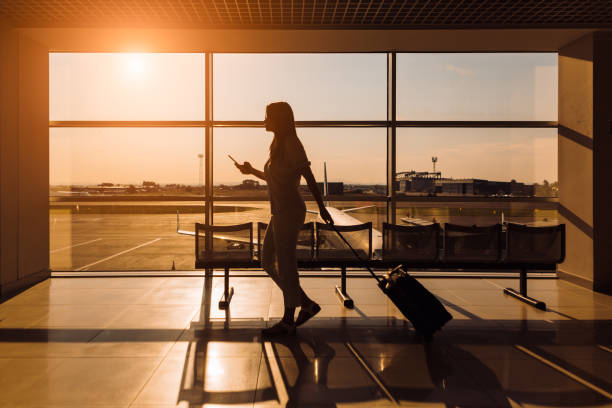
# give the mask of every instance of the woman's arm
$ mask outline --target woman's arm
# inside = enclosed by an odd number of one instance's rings
[[[319,207],[319,213],[322,219],[329,224],[333,224],[333,220],[331,216],[325,207],[322,197],[313,174],[311,170],[310,166],[306,166],[302,172],[302,176],[306,179],[307,184]]]
[[[255,176],[260,179],[265,181],[265,177],[264,172],[253,168],[249,162],[245,162],[242,165],[235,163],[235,166],[239,169],[242,174],[251,174]]]

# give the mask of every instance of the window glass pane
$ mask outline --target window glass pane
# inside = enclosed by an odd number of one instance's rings
[[[483,200],[481,201],[457,202],[437,202],[433,201],[423,202],[398,202],[396,209],[396,221],[398,225],[425,225],[432,222],[437,222],[441,224],[450,223],[468,226],[476,225],[481,226],[492,225],[504,222],[511,222],[537,226],[550,225],[556,225],[560,222],[555,202],[547,203],[511,202],[503,203]]]
[[[213,59],[214,69],[214,120],[264,120],[266,104],[277,101],[286,101],[292,105],[296,120],[386,120],[386,54],[215,54]]]
[[[213,128],[213,148],[214,152],[213,161],[214,170],[213,172],[214,184],[213,192],[215,197],[230,197],[239,196],[267,200],[268,196],[266,182],[252,175],[243,175],[234,165],[228,154],[241,163],[248,161],[255,169],[262,170],[269,154],[268,149],[273,136],[262,128]]]
[[[70,120],[204,120],[205,111],[204,102],[205,75],[204,68],[204,54],[192,54],[188,53],[172,54],[157,53],[149,54],[115,53],[50,53],[50,121]]]
[[[397,111],[399,120],[454,120],[557,121],[557,53],[404,53],[398,55],[397,64]]]
[[[397,165],[396,190],[407,195],[462,195],[485,196],[558,196],[557,159],[557,131],[553,128],[399,128],[397,139]],[[437,158],[434,171],[433,157]]]
[[[203,187],[199,179],[200,167],[198,153],[204,150],[204,130],[195,128],[51,128],[50,133],[50,247],[51,270],[171,270],[173,265],[177,269],[193,269],[195,264],[193,236],[177,234],[177,212],[183,229],[193,230],[193,223],[204,221]]]
[[[311,168],[317,182],[322,183],[324,179],[324,161],[327,166],[327,172],[330,194],[356,195],[384,195],[386,191],[385,173],[386,169],[386,130],[382,128],[299,128],[298,133],[311,163]],[[235,167],[227,155],[229,154],[240,162],[248,161],[256,168],[262,171],[269,154],[269,146],[273,138],[272,134],[261,128],[214,128],[214,184],[215,196],[230,197],[234,196],[267,198],[267,190],[265,181],[257,179],[253,176],[244,176]],[[305,181],[302,177],[302,188],[305,199],[309,195]]]

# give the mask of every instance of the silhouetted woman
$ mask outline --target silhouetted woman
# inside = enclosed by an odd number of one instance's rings
[[[296,250],[298,234],[305,220],[306,208],[304,201],[299,192],[300,178],[304,177],[319,207],[319,214],[324,221],[331,223],[332,219],[324,205],[303,146],[297,136],[292,109],[287,102],[278,102],[267,105],[266,109],[265,128],[275,134],[269,150],[270,155],[262,171],[253,168],[249,162],[235,165],[244,174],[251,174],[267,182],[270,200],[272,216],[265,234],[261,259],[262,268],[269,274],[282,291],[285,309],[283,318],[279,323],[262,331],[263,335],[282,335],[294,333],[295,327],[304,323],[320,311],[319,305],[309,298],[300,286],[297,265]],[[297,320],[293,321],[297,306],[301,308]]]

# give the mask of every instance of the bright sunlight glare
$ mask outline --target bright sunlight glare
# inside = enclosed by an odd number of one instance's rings
[[[126,55],[126,69],[129,75],[134,78],[138,77],[142,77],[145,71],[145,55],[138,53],[130,53]]]

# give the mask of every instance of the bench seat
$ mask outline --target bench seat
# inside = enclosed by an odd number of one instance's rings
[[[305,223],[298,238],[298,269],[337,268],[341,269],[341,285],[335,288],[346,307],[353,307],[353,301],[346,292],[346,268],[367,266],[384,270],[401,265],[409,269],[501,271],[520,271],[520,289],[505,288],[503,292],[542,310],[546,310],[546,304],[527,296],[527,270],[556,270],[557,264],[563,262],[565,255],[565,225],[538,227],[510,223],[482,227],[445,224],[443,231],[438,224],[419,226],[408,226],[383,223],[383,246],[380,259],[372,257],[372,223],[367,223],[351,226],[337,226],[343,234],[347,234],[364,262],[347,255],[348,248],[341,248],[342,243],[333,242],[333,232],[327,225],[319,223]],[[257,223],[257,252],[254,251],[253,226],[251,222],[232,226],[207,226],[196,223],[196,269],[212,269],[219,268],[225,270],[225,292],[219,307],[228,308],[234,290],[229,287],[229,269],[261,268],[259,257],[267,224]]]

